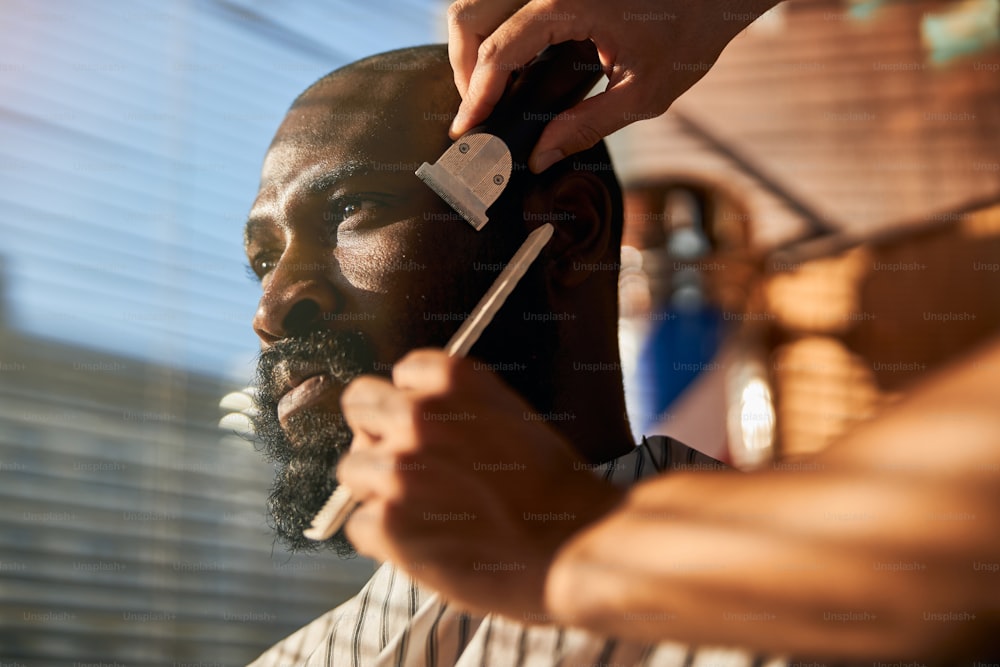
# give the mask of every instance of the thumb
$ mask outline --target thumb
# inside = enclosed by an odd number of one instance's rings
[[[640,113],[634,110],[639,107],[639,97],[633,82],[623,82],[609,88],[605,91],[581,102],[572,108],[556,116],[545,128],[529,159],[529,167],[533,173],[539,173],[563,158],[591,147],[608,135],[636,120],[653,117],[658,114]]]

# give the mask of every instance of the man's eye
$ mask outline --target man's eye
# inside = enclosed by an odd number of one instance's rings
[[[247,265],[248,275],[253,279],[260,281],[277,266],[277,259],[268,254],[262,254],[250,258],[249,264]]]
[[[324,220],[331,225],[337,226],[351,218],[377,209],[381,202],[363,195],[337,197],[331,200],[328,209],[324,214]]]

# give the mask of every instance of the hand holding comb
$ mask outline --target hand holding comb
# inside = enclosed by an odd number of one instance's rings
[[[471,348],[551,237],[555,228],[547,222],[530,233],[525,241],[445,347],[445,351],[451,356],[465,357]],[[340,485],[334,491],[328,500],[312,521],[310,528],[303,531],[303,535],[311,540],[318,541],[328,539],[342,527],[358,504],[348,487]]]

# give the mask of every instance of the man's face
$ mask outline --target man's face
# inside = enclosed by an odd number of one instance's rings
[[[252,325],[263,343],[258,375],[260,417],[254,423],[268,456],[279,465],[270,501],[271,516],[279,535],[295,549],[310,545],[300,535],[336,484],[330,474],[340,454],[350,445],[350,434],[340,417],[339,398],[346,383],[361,373],[388,374],[391,364],[416,346],[442,346],[488,285],[495,272],[471,271],[477,260],[510,256],[493,235],[475,232],[412,173],[422,161],[433,162],[448,147],[446,109],[457,108],[458,98],[449,82],[445,87],[438,72],[375,72],[370,76],[343,75],[313,90],[283,121],[265,158],[260,189],[252,207],[246,233],[246,252],[252,269],[262,281],[263,294]]]

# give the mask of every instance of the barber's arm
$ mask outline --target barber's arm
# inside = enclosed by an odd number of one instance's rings
[[[894,410],[817,456],[761,473],[669,473],[623,493],[595,478],[554,430],[526,416],[531,410],[494,375],[437,351],[415,352],[396,365],[393,383],[377,378],[359,379],[346,390],[342,406],[356,438],[337,474],[364,502],[346,528],[361,553],[394,563],[457,603],[522,619],[544,619],[628,638],[734,645],[817,658],[911,659],[924,661],[983,649],[999,622],[997,597],[1000,562],[1000,394],[996,387],[1000,358],[1000,341],[927,383]]]
[[[747,474],[672,474],[640,484],[617,508],[564,544],[552,564],[546,590],[546,607],[559,621],[635,638],[733,644],[812,657],[927,660],[964,655],[975,658],[995,643],[1000,620],[1000,413],[1000,342],[994,342],[980,353],[927,382],[898,407],[817,456],[777,470]]]
[[[590,39],[595,43],[609,79],[608,89],[562,114],[547,125],[528,163],[537,174],[563,157],[590,147],[602,138],[636,120],[652,118],[665,112],[671,103],[704,75],[706,67],[676,67],[678,63],[712,66],[728,42],[765,11],[778,4],[776,0],[459,0],[449,6],[449,52],[457,87],[464,98],[452,128],[453,139],[485,120],[502,94],[511,72],[528,62],[547,45],[570,40]]]

